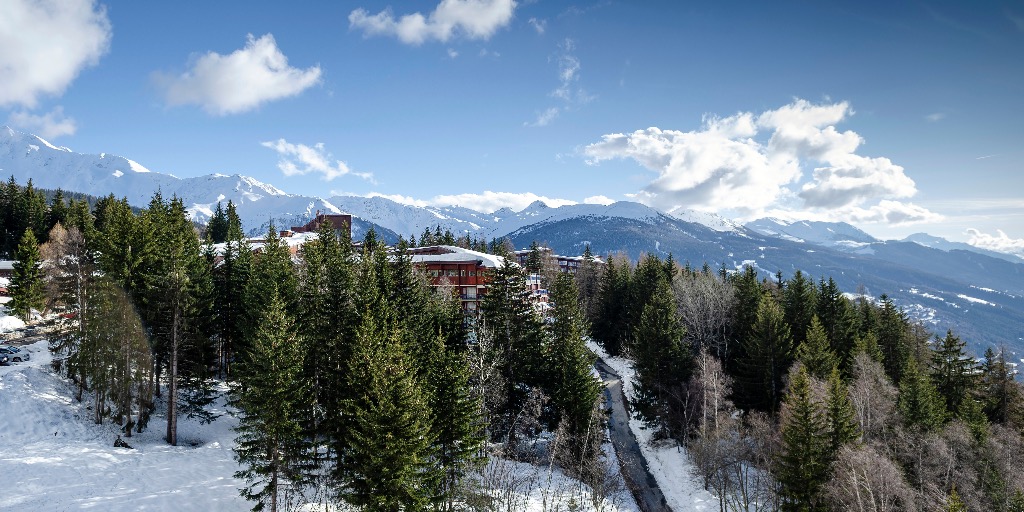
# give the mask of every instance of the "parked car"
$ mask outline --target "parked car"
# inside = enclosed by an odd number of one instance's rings
[[[30,360],[30,353],[26,350],[11,346],[0,347],[0,355],[5,355],[9,358],[10,362],[22,362]]]
[[[9,364],[9,357],[5,354],[0,354],[0,366],[5,366]]]

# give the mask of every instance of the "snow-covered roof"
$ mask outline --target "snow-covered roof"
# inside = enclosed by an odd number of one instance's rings
[[[489,268],[498,268],[505,262],[503,257],[462,248],[457,246],[440,245],[424,248],[416,248],[412,250],[411,258],[414,263],[443,262],[456,262],[476,260],[481,262],[482,265]],[[513,261],[511,265],[517,265]]]

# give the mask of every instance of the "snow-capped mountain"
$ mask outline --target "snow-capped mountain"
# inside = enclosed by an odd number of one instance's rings
[[[796,242],[804,242],[816,245],[853,249],[879,241],[863,231],[845,222],[793,221],[787,221],[775,218],[763,218],[744,224],[747,228],[763,235],[780,238]]]
[[[38,137],[3,127],[0,131],[0,176],[13,176],[18,183],[25,184],[30,178],[36,187],[54,189],[58,188],[98,196],[114,195],[127,198],[130,204],[144,207],[158,189],[166,197],[176,196],[182,199],[195,220],[202,222],[209,218],[218,201],[226,202],[231,199],[236,205],[238,213],[249,231],[264,226],[272,219],[280,225],[310,216],[317,211],[340,213],[337,207],[321,199],[290,194],[247,176],[216,174],[184,179],[168,174],[153,172],[136,162],[127,158],[108,154],[81,154],[64,147],[57,147]]]
[[[923,246],[941,250],[945,252],[961,250],[974,252],[1016,263],[1023,263],[1024,259],[1015,255],[988,250],[964,243],[960,242],[952,242],[943,238],[923,233],[915,233],[903,239],[903,241],[916,243]]]

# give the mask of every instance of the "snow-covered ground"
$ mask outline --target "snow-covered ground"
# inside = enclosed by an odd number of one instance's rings
[[[630,419],[630,426],[647,461],[649,470],[656,480],[670,508],[675,512],[710,511],[718,509],[718,500],[714,495],[704,489],[698,482],[685,449],[669,441],[651,442],[653,432],[645,427],[642,422],[634,417]],[[629,360],[619,357],[611,357],[597,343],[590,341],[587,346],[597,354],[620,376],[627,399],[634,394],[634,371]]]
[[[94,425],[89,400],[75,402],[71,384],[50,370],[51,357],[45,340],[23,347],[31,352],[31,361],[0,367],[0,476],[4,483],[0,492],[0,510],[190,511],[194,510],[243,511],[252,508],[237,492],[244,482],[233,477],[239,467],[233,456],[235,419],[223,401],[216,405],[221,417],[208,426],[182,417],[179,423],[179,447],[170,447],[163,441],[164,419],[159,409],[146,432],[125,439],[134,449],[113,447],[119,428],[109,423]],[[507,492],[498,499],[512,506],[501,510],[533,511],[575,510],[592,511],[590,489],[553,468],[500,460],[491,462],[483,477],[503,478]],[[600,512],[634,512],[639,509],[625,488],[611,494],[601,506]]]

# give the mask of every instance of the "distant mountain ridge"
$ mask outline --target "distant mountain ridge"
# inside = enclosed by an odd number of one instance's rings
[[[487,214],[462,207],[409,206],[381,197],[336,196],[327,199],[290,194],[247,176],[215,174],[186,179],[151,171],[130,159],[106,154],[92,155],[78,154],[34,136],[4,128],[0,130],[0,176],[11,175],[22,185],[31,179],[36,186],[106,196],[126,197],[131,204],[144,208],[155,191],[180,197],[196,220],[206,221],[219,201],[233,200],[248,233],[265,232],[271,221],[281,229],[304,222],[318,212],[353,214],[353,237],[360,237],[372,226],[385,240],[394,242],[399,235],[420,237],[424,229],[440,229],[490,239],[508,236],[516,247],[526,247],[534,240],[547,243],[559,254],[580,254],[588,244],[597,255],[618,251],[635,259],[646,253],[662,256],[673,254],[677,261],[735,270],[752,264],[769,280],[778,271],[789,277],[797,268],[817,279],[833,277],[846,292],[862,289],[873,295],[888,294],[913,317],[929,323],[936,330],[955,329],[976,348],[1004,344],[1024,353],[1024,264],[1009,257],[919,234],[902,241],[880,241],[849,224],[761,219],[742,226],[712,214],[681,209],[667,214],[635,202],[619,202],[608,205],[580,204],[554,208],[538,201],[517,212],[507,207]]]

